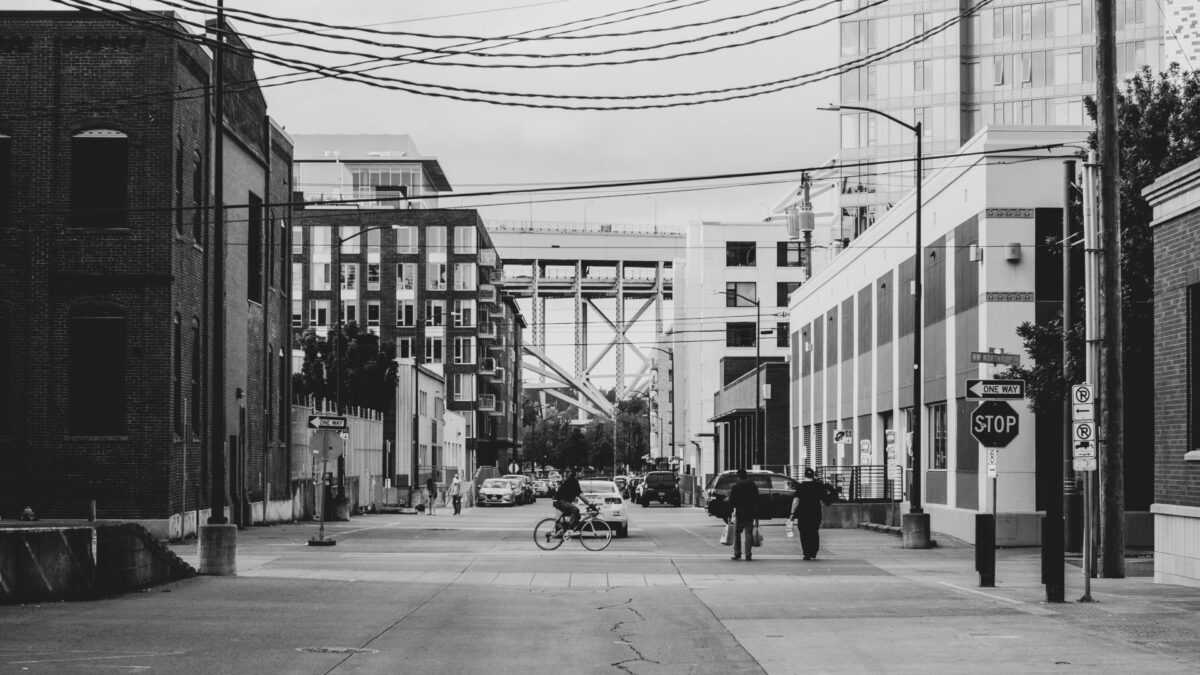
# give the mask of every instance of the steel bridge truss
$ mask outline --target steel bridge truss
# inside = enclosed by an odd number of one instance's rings
[[[666,261],[638,261],[535,259],[531,260],[506,260],[503,285],[506,292],[532,302],[531,339],[524,342],[524,369],[537,377],[526,379],[525,387],[569,404],[575,408],[581,421],[591,416],[611,416],[613,406],[594,383],[594,373],[609,353],[614,353],[616,394],[619,401],[629,391],[645,390],[650,380],[652,360],[627,334],[653,308],[655,335],[661,334],[663,327],[663,302],[672,298],[671,263]],[[546,303],[549,299],[573,301],[574,359],[573,370],[567,370],[546,354]],[[611,337],[594,355],[589,353],[589,329],[596,321],[611,332]],[[595,303],[602,298],[616,300],[612,317]],[[627,373],[626,354],[627,350],[641,362],[636,368]],[[630,314],[626,312],[629,300],[640,301]]]

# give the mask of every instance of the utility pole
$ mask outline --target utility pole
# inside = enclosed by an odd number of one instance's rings
[[[1098,144],[1100,167],[1099,211],[1103,254],[1102,261],[1101,304],[1104,336],[1098,397],[1101,409],[1099,436],[1101,575],[1107,578],[1124,578],[1124,528],[1123,411],[1123,378],[1122,256],[1118,185],[1119,173],[1119,154],[1116,121],[1117,87],[1115,53],[1115,5],[1113,0],[1096,0],[1097,110]]]
[[[225,314],[226,310],[225,283],[225,236],[223,162],[224,126],[224,62],[225,22],[223,0],[218,0],[215,26],[214,67],[215,72],[214,121],[214,219],[211,243],[213,266],[213,285],[209,292],[213,295],[212,332],[210,359],[211,374],[210,393],[210,515],[199,535],[202,574],[219,575],[236,575],[236,525],[229,524],[225,514],[225,507],[228,500],[226,463],[225,382]]]

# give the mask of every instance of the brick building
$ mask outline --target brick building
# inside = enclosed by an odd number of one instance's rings
[[[465,416],[465,470],[472,473],[477,466],[503,466],[518,457],[520,381],[523,320],[514,300],[502,293],[498,285],[503,264],[476,210],[436,208],[438,193],[451,188],[436,159],[421,155],[406,135],[297,134],[295,162],[296,188],[304,193],[292,228],[292,327],[298,333],[311,327],[323,335],[334,325],[334,300],[339,297],[342,321],[356,323],[378,334],[382,345],[400,359],[411,359],[445,377],[445,408]],[[385,412],[385,439],[390,449],[385,473],[401,484],[408,480],[410,438],[398,438],[394,408]],[[422,467],[444,466],[445,456],[440,442],[430,443],[417,462]],[[341,292],[333,291],[337,259],[341,259]],[[331,200],[350,200],[343,207],[313,203]],[[343,243],[338,254],[334,227]]]
[[[1200,587],[1200,376],[1196,367],[1200,360],[1200,235],[1196,232],[1200,219],[1200,160],[1195,160],[1158,178],[1143,194],[1153,209],[1154,281],[1154,502],[1150,508],[1154,516],[1155,581]]]
[[[212,59],[172,16],[123,13],[113,17],[83,12],[0,12],[0,373],[0,464],[0,516],[12,517],[29,504],[43,517],[84,517],[94,499],[100,517],[146,520],[160,534],[179,534],[182,512],[208,507],[210,453],[227,441],[234,522],[246,523],[249,502],[262,500],[265,485],[286,497],[289,429],[285,405],[290,363],[280,353],[287,339],[286,314],[288,230],[286,205],[290,191],[291,140],[267,118],[264,98],[254,82],[252,57],[228,55],[225,79],[252,84],[231,89],[225,110],[225,200],[228,204],[224,289],[213,289],[213,195],[215,121],[210,95]],[[212,433],[209,383],[214,365],[225,368],[225,428]],[[222,300],[227,330],[224,353],[214,355],[211,327]]]

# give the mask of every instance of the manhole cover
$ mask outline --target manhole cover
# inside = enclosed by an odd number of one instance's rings
[[[328,654],[363,654],[378,653],[378,650],[371,649],[344,647],[304,647],[302,648],[297,648],[297,651]]]

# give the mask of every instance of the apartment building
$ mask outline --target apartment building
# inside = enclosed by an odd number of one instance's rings
[[[336,301],[343,322],[354,322],[376,333],[398,359],[411,359],[445,378],[445,407],[466,417],[464,447],[472,466],[506,464],[516,456],[519,440],[519,408],[521,331],[525,325],[514,302],[499,290],[502,263],[476,210],[436,208],[438,193],[451,189],[435,158],[418,156],[408,136],[354,136],[297,134],[296,171],[298,186],[303,192],[292,229],[292,327],[297,333],[311,327],[325,335],[333,326]],[[385,439],[391,448],[386,474],[395,478],[409,462],[397,462],[398,454],[412,439],[399,438],[393,410],[385,411]],[[323,191],[340,175],[337,191]],[[438,456],[429,454],[429,465],[438,463]],[[334,266],[340,258],[340,276]]]

